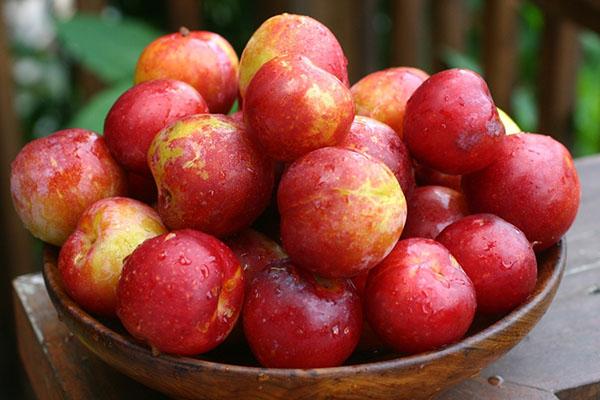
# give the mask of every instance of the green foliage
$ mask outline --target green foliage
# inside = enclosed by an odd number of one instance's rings
[[[451,48],[447,48],[443,50],[442,58],[445,64],[450,68],[463,68],[472,70],[482,75],[482,69],[480,65],[474,57],[469,54],[460,52],[455,50]]]
[[[116,83],[110,87],[98,93],[78,111],[74,118],[69,122],[68,127],[75,127],[89,129],[99,133],[103,133],[103,122],[110,108],[122,93],[131,87],[132,82],[128,79]]]
[[[110,86],[97,94],[80,109],[66,126],[86,128],[101,133],[105,116],[112,105],[120,95],[132,85],[132,78],[137,60],[144,47],[161,35],[159,31],[137,20],[125,18],[110,18],[101,16],[80,14],[69,20],[58,24],[58,32],[59,38],[66,51],[75,61],[91,71]]]
[[[574,118],[575,129],[577,134],[575,138],[574,149],[575,154],[580,156],[595,153],[600,151],[600,85],[598,79],[600,76],[600,38],[595,34],[589,32],[585,32],[581,34],[582,58],[582,62],[578,73],[577,90]]]
[[[111,18],[92,15],[80,14],[65,22],[58,23],[58,36],[68,54],[107,83],[112,83],[133,75],[137,59],[144,47],[161,34],[159,31],[137,20],[125,18]]]

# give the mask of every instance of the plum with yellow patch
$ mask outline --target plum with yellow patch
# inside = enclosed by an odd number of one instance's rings
[[[198,231],[186,229],[165,234],[148,240],[138,247],[125,262],[117,292],[117,314],[127,331],[137,339],[147,343],[154,351],[182,355],[193,355],[207,352],[223,342],[237,321],[243,303],[244,291],[243,273],[239,262],[231,250],[216,238]]]
[[[184,28],[178,32],[159,37],[145,48],[137,62],[134,80],[136,84],[150,80],[169,78],[185,82],[195,88],[202,96],[208,105],[211,113],[227,113],[231,108],[238,94],[238,59],[236,53],[227,40],[215,33],[206,31],[190,31]]]
[[[413,354],[432,350],[458,341],[465,335],[473,320],[476,309],[476,294],[473,284],[456,260],[445,247],[431,239],[413,238],[400,241],[386,259],[370,272],[365,289],[365,314],[371,327],[383,341],[397,351],[408,354]]]
[[[154,139],[148,152],[148,162],[158,188],[158,211],[164,223],[171,229],[193,228],[217,236],[227,236],[248,227],[267,205],[271,196],[274,177],[273,162],[264,155],[249,139],[244,126],[223,115],[201,114],[182,119],[161,132]]]
[[[299,268],[289,261],[285,260],[270,265],[257,274],[252,282],[243,311],[243,320],[244,331],[251,349],[261,365],[273,368],[314,368],[339,366],[349,357],[358,343],[362,326],[362,305],[359,297],[350,281],[345,279],[327,279],[316,276]]]
[[[295,264],[326,277],[352,277],[375,266],[390,252],[400,236],[406,217],[406,201],[396,178],[385,164],[358,152],[339,148],[327,147],[312,152],[294,162],[283,175],[278,192],[278,203],[281,216],[281,235],[284,248]]]
[[[159,79],[141,83],[131,88],[121,95],[113,105],[108,113],[104,123],[104,136],[106,143],[115,159],[127,170],[150,177],[150,173],[147,163],[147,154],[150,144],[157,133],[179,119],[189,115],[204,113],[208,113],[208,107],[200,94],[191,86],[183,82],[170,79]]]
[[[522,131],[520,127],[518,125],[508,114],[498,107],[497,106],[497,110],[501,121],[505,129],[506,135],[516,134],[517,133],[521,133]]]
[[[116,290],[125,258],[129,256],[137,246],[146,240],[166,232],[158,214],[150,207],[136,200],[120,197],[113,197],[100,200],[87,209],[80,218],[77,227],[64,244],[59,254],[58,267],[66,290],[70,297],[86,310],[93,313],[106,316],[114,316],[116,309]]]
[[[274,16],[265,21],[254,33],[248,42],[241,56],[239,72],[239,88],[241,97],[245,98],[247,89],[257,71],[268,61],[278,56],[287,54],[304,56],[311,60],[315,65],[330,73],[340,80],[344,85],[348,86],[347,65],[347,60],[339,43],[331,31],[325,26],[311,17],[284,13],[284,14]]]
[[[66,129],[33,141],[24,146],[11,165],[10,185],[13,204],[24,226],[36,237],[50,244],[61,246],[75,228],[78,220],[85,209],[97,201],[107,197],[125,195],[127,191],[126,175],[112,157],[103,139],[94,132],[82,129]]]
[[[335,145],[345,138],[348,133],[354,117],[354,107],[350,90],[331,74],[313,64],[307,57],[284,55],[275,58],[264,64],[254,77],[249,86],[244,101],[244,118],[252,135],[272,158],[282,161],[291,161],[311,151],[322,147]]]
[[[357,115],[354,119],[349,132],[345,139],[340,142],[337,146],[361,152],[381,161],[385,163],[394,174],[398,181],[406,198],[410,198],[415,186],[415,180],[411,157],[406,146],[394,130],[387,125],[374,119]]]
[[[351,90],[355,104],[357,114],[373,118],[390,126],[401,139],[403,135],[403,122],[407,102],[416,89],[430,76],[420,69],[408,67],[395,67],[372,73],[364,77],[352,86]]]

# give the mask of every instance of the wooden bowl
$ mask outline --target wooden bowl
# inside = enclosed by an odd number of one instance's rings
[[[96,355],[119,371],[148,386],[173,397],[191,399],[334,399],[424,399],[467,378],[471,377],[512,348],[528,333],[546,311],[554,296],[565,268],[566,249],[564,240],[539,256],[538,282],[534,293],[529,300],[511,313],[496,321],[480,322],[462,341],[437,351],[411,356],[388,354],[355,355],[345,367],[310,369],[272,369],[255,366],[246,348],[214,351],[199,358],[155,355],[146,347],[132,339],[116,321],[99,321],[85,312],[65,294],[56,264],[58,249],[47,247],[44,254],[44,277],[50,297],[61,319],[78,338]]]

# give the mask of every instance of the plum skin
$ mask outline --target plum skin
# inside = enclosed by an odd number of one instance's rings
[[[535,254],[529,242],[523,233],[513,225],[492,214],[474,214],[459,220],[445,228],[436,239],[447,248],[460,264],[473,283],[477,297],[477,311],[488,314],[503,314],[509,312],[525,301],[535,288],[537,277],[537,264]]]
[[[165,225],[172,229],[194,228],[220,237],[233,234],[247,228],[266,207],[271,196],[274,177],[274,162],[261,152],[248,137],[244,126],[223,115],[211,114],[200,114],[183,118],[158,134],[153,140],[148,153],[148,162],[158,188],[158,211]]]
[[[386,259],[374,268],[369,274],[365,291],[365,312],[370,326],[385,343],[397,351],[408,354],[413,354],[432,350],[456,342],[462,338],[472,323],[476,308],[476,297],[473,285],[458,263],[445,247],[431,239],[419,238],[400,240]]]
[[[117,289],[117,315],[129,333],[136,338],[149,344],[154,351],[180,355],[193,355],[207,352],[223,342],[234,326],[243,305],[244,291],[244,280],[240,263],[230,249],[214,237],[195,230],[185,229],[168,233],[145,241],[126,260]]]
[[[32,141],[23,147],[11,165],[10,186],[13,205],[25,227],[36,237],[43,241],[60,247],[75,228],[79,218],[86,208],[101,199],[114,196],[122,196],[127,194],[127,183],[125,173],[112,157],[102,137],[91,131],[80,129],[66,129]]]
[[[195,88],[203,97],[212,113],[227,113],[231,108],[236,98],[238,89],[238,59],[235,51],[226,39],[215,33],[207,31],[183,31],[166,35],[157,38],[144,49],[137,62],[134,79],[136,84],[150,80],[169,78],[183,81]]]
[[[404,138],[411,154],[419,163],[447,174],[459,175],[476,171],[490,164],[497,156],[497,149],[505,135],[504,127],[485,81],[476,72],[460,69],[449,69],[433,75],[417,88],[407,103],[403,128]]]
[[[446,187],[440,186],[422,186],[414,190],[413,196],[408,204],[408,210],[406,223],[401,238],[420,237],[434,239],[445,227],[454,222],[469,214],[466,199],[462,193]]]
[[[450,188],[460,192],[462,191],[461,183],[462,177],[461,175],[454,175],[446,174],[436,170],[417,163],[413,162],[415,174],[415,178],[417,186],[442,186]]]
[[[331,280],[317,277],[297,267],[288,261],[272,264],[258,273],[252,282],[243,311],[243,327],[251,349],[260,363],[265,367],[284,368],[314,368],[340,366],[355,348],[360,337],[362,326],[362,305],[359,297],[350,281],[342,279]]]
[[[581,193],[579,178],[569,151],[560,143],[548,136],[527,133],[508,135],[499,148],[499,155],[495,162],[482,170],[463,176],[462,184],[470,209],[474,212],[495,214],[523,231],[533,246],[535,251],[541,251],[558,242],[574,221],[579,205]]]
[[[279,161],[291,161],[311,151],[322,147],[335,145],[345,138],[348,133],[354,117],[354,106],[349,89],[331,74],[313,64],[307,57],[283,55],[274,58],[264,64],[257,72],[247,88],[243,110],[244,120],[249,128],[249,132],[255,140],[271,157]]]
[[[347,136],[336,146],[362,152],[385,163],[394,174],[397,179],[406,198],[410,198],[415,187],[415,178],[412,164],[412,160],[405,144],[391,127],[374,119],[358,115],[354,119]]]
[[[150,207],[136,200],[120,197],[113,197],[100,200],[89,207],[82,215],[75,230],[64,243],[59,253],[58,267],[66,291],[82,308],[93,313],[106,316],[115,316],[117,299],[116,291],[124,260],[140,244],[146,240],[166,232],[158,214]]]
[[[157,133],[179,119],[189,115],[204,113],[208,113],[208,107],[200,94],[191,86],[183,82],[170,79],[159,79],[141,83],[129,89],[119,97],[108,112],[104,125],[104,136],[106,143],[115,158],[126,170],[150,177],[150,172],[147,162],[147,154],[150,144]]]
[[[234,236],[227,238],[224,242],[233,252],[239,260],[243,270],[247,289],[255,275],[272,263],[276,261],[288,258],[281,246],[256,230],[251,229],[247,229]]]
[[[382,122],[390,126],[401,139],[403,136],[403,124],[406,108],[406,104],[416,89],[430,76],[426,73],[416,68],[404,67],[396,67],[374,72],[364,77],[352,86],[351,90],[358,115],[369,117]]]
[[[325,277],[352,277],[375,266],[390,252],[400,236],[406,217],[406,202],[396,178],[384,164],[361,153],[334,147],[326,147],[312,152],[294,162],[284,173],[278,189],[278,204],[281,217],[281,237],[285,251],[297,265]]]
[[[317,66],[333,75],[348,87],[347,60],[339,43],[333,34],[327,27],[311,17],[284,13],[284,14],[274,16],[265,21],[253,34],[243,51],[240,59],[239,76],[239,89],[241,97],[245,99],[247,88],[257,72],[265,63],[274,58],[284,54],[305,56]]]

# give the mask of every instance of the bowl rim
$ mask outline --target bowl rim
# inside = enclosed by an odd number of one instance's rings
[[[312,368],[305,369],[297,368],[272,368],[223,363],[185,356],[179,356],[162,353],[156,357],[149,348],[113,330],[84,310],[68,296],[63,287],[57,267],[58,248],[45,244],[43,254],[43,276],[48,292],[53,291],[54,296],[69,313],[84,324],[86,329],[96,332],[101,336],[108,337],[117,346],[138,351],[145,357],[149,357],[160,363],[171,364],[185,364],[189,367],[225,373],[253,376],[268,375],[272,377],[285,378],[292,376],[299,378],[304,377],[337,378],[354,372],[375,373],[401,368],[409,368],[423,365],[465,349],[476,348],[476,344],[499,333],[529,313],[547,298],[557,287],[565,270],[567,250],[565,238],[545,251],[553,249],[557,254],[553,269],[544,287],[511,312],[484,329],[455,343],[438,350],[380,361],[373,361],[357,364],[334,367]]]

